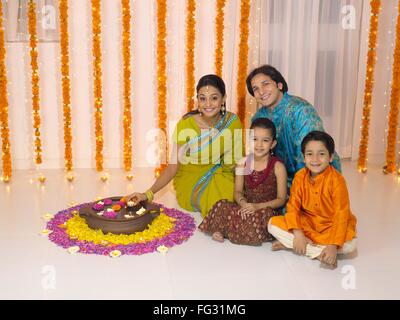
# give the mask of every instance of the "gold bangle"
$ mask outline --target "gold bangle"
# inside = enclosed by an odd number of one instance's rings
[[[153,202],[152,201],[154,198],[154,194],[150,189],[146,191],[145,194],[149,202]]]

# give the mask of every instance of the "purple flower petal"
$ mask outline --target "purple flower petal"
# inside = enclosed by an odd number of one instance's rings
[[[116,245],[108,246],[98,245],[91,242],[70,239],[64,228],[58,227],[73,217],[72,211],[81,209],[81,207],[90,205],[94,206],[94,203],[84,203],[61,211],[56,214],[52,220],[47,223],[47,229],[54,231],[47,237],[57,245],[66,249],[72,246],[79,246],[80,250],[79,253],[90,254],[94,254],[108,256],[111,251],[116,250],[120,250],[122,255],[141,255],[147,253],[155,252],[160,245],[164,245],[170,248],[186,241],[192,236],[196,228],[196,225],[193,217],[189,214],[187,214],[176,209],[168,208],[162,205],[158,204],[164,210],[164,214],[175,219],[175,225],[170,233],[159,239],[154,239],[144,243],[134,243],[127,245]],[[113,214],[117,215],[114,211]],[[107,212],[103,215],[106,216]]]
[[[111,203],[113,203],[111,199],[106,199],[103,201],[105,206],[106,204],[108,206],[113,204]]]

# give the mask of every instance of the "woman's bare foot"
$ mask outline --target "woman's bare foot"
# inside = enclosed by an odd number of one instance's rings
[[[224,242],[224,238],[222,234],[220,233],[222,232],[217,232],[219,231],[215,232],[214,232],[212,236],[212,239],[216,241],[221,242],[221,243]]]
[[[272,248],[271,246],[272,251],[277,251],[282,250],[287,248],[280,242],[281,241],[276,240],[272,242]]]

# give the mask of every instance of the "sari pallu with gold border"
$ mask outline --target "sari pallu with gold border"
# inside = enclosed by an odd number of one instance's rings
[[[234,168],[237,161],[243,157],[242,127],[239,119],[234,113],[227,112],[220,120],[215,127],[209,130],[200,130],[192,115],[179,121],[175,130],[174,135],[175,142],[180,146],[179,159],[179,169],[174,179],[174,185],[178,202],[181,207],[189,211],[200,211],[203,217],[207,215],[213,204],[222,199],[227,199],[233,202],[234,188]]]

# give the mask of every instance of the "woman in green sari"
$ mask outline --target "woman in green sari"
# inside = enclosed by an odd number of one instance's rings
[[[201,212],[201,216],[205,217],[213,205],[222,198],[233,202],[234,190],[234,169],[236,162],[243,157],[242,128],[241,123],[236,115],[226,110],[225,102],[226,98],[225,91],[225,85],[222,79],[215,75],[205,75],[200,79],[196,88],[198,103],[198,109],[187,114],[178,122],[173,135],[173,150],[170,163],[150,188],[144,193],[133,193],[127,197],[136,203],[145,200],[152,201],[154,194],[158,192],[172,180],[176,192],[178,204],[185,210]]]

